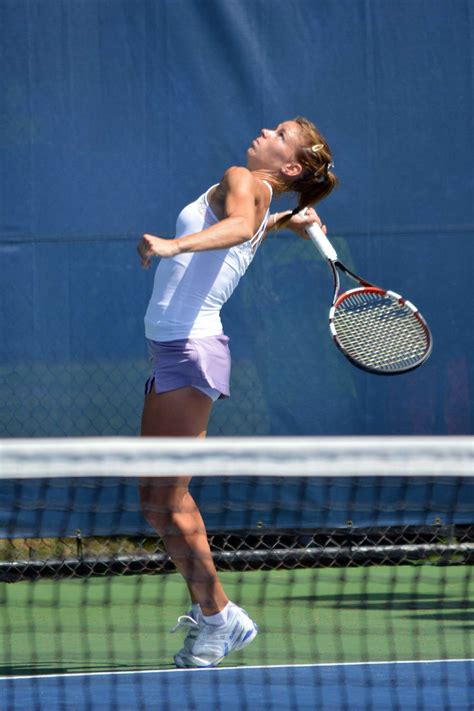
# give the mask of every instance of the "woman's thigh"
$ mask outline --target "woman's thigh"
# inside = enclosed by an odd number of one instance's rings
[[[141,435],[148,437],[205,437],[212,405],[211,399],[192,386],[158,394],[153,390],[145,396],[141,426]],[[164,506],[171,510],[182,510],[187,507],[195,508],[194,502],[187,497],[188,486],[191,479],[184,471],[182,476],[158,477],[154,478],[144,477],[140,478],[140,493],[143,508],[157,512]]]
[[[198,437],[205,437],[213,402],[210,398],[194,387],[191,386],[157,394],[153,388],[145,397],[141,423],[141,435],[156,437],[162,436],[171,437],[177,436]]]

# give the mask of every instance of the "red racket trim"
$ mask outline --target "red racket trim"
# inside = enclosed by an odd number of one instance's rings
[[[354,294],[359,292],[372,293],[378,293],[384,295],[388,293],[398,299],[401,299],[402,297],[394,292],[390,291],[371,285],[367,286],[363,286],[354,288],[346,291],[341,294],[337,299],[333,307],[334,309],[339,304],[346,298]]]

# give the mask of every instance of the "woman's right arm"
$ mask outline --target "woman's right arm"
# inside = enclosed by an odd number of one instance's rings
[[[157,256],[162,258],[171,257],[184,252],[193,252],[228,248],[249,240],[255,232],[256,212],[256,181],[248,169],[236,167],[228,169],[223,179],[223,184],[226,192],[225,205],[226,217],[222,220],[206,229],[196,233],[169,240],[146,234],[142,238],[137,248],[143,267],[148,267],[152,257]]]

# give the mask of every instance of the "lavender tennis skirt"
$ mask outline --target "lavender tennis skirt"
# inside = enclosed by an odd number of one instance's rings
[[[150,389],[153,379],[156,393],[160,393],[188,386],[193,386],[199,388],[211,388],[219,391],[221,398],[230,396],[229,382],[230,378],[231,362],[230,350],[228,346],[229,338],[223,334],[216,336],[184,339],[162,342],[147,340],[150,358],[152,365],[152,374],[145,387],[145,393]]]

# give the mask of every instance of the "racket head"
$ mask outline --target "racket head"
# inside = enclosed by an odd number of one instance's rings
[[[330,311],[329,320],[331,334],[336,344],[343,354],[356,366],[368,372],[383,375],[394,375],[404,373],[419,367],[428,359],[432,350],[432,338],[428,325],[415,306],[398,294],[373,286],[363,286],[345,292],[337,298]]]

